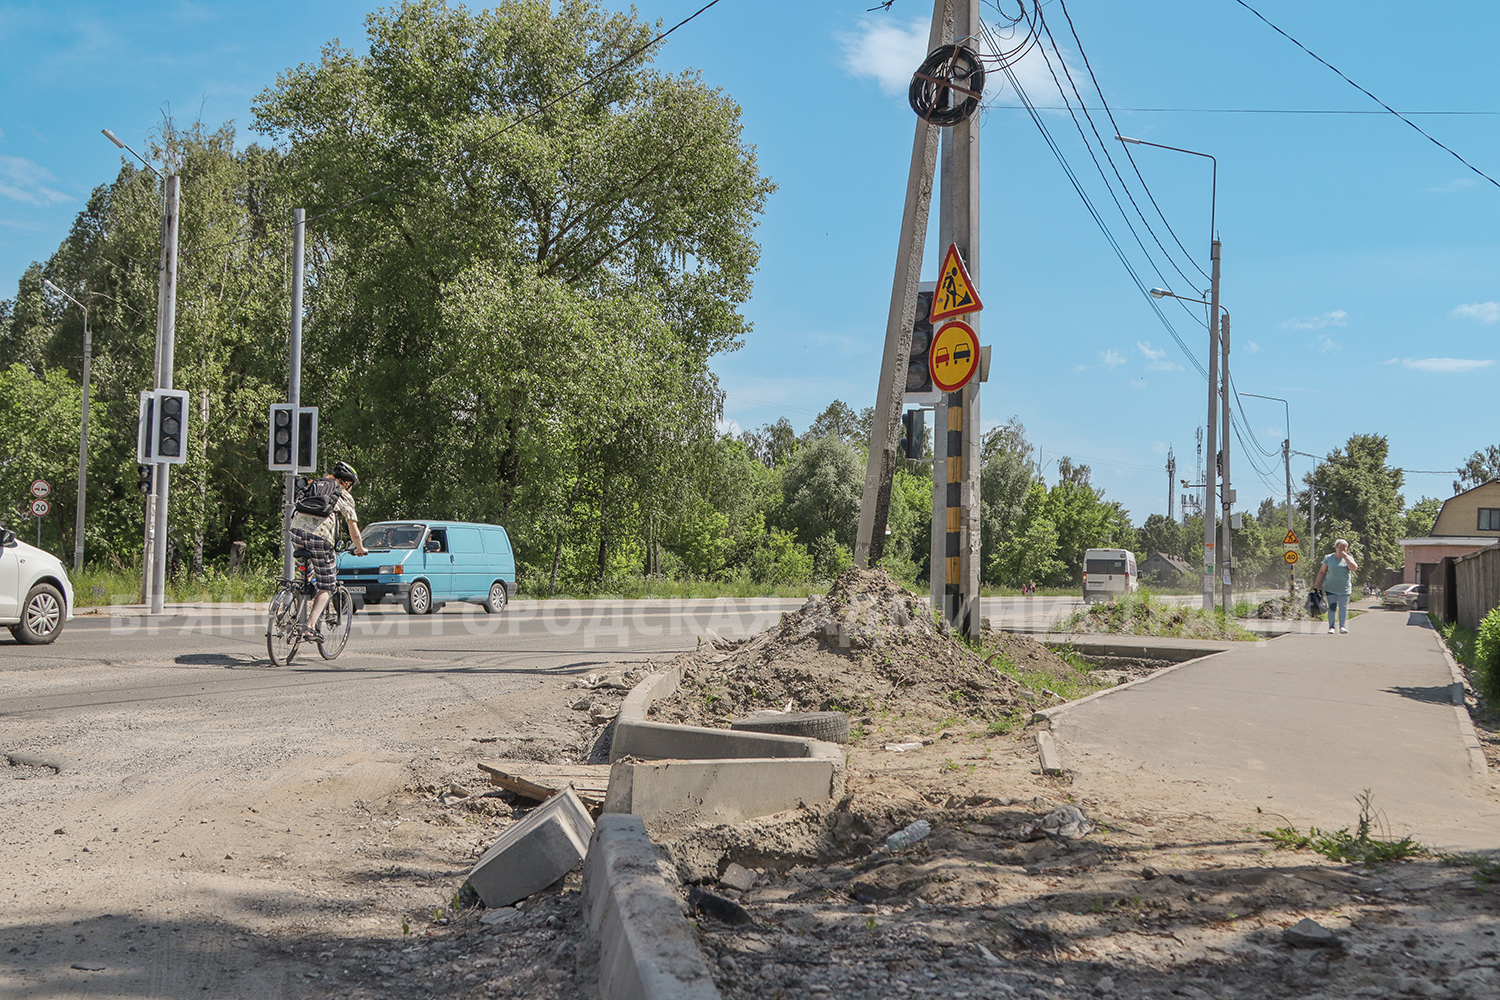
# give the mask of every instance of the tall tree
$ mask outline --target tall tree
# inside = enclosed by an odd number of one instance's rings
[[[319,250],[310,302],[309,388],[330,404],[325,415],[337,433],[385,482],[376,508],[510,521],[529,560],[556,562],[561,544],[596,547],[601,573],[622,533],[643,534],[677,488],[658,472],[685,439],[710,440],[721,402],[708,359],[740,345],[749,325],[738,315],[759,256],[750,232],[771,188],[740,136],[739,106],[689,73],[671,77],[650,68],[650,26],[583,0],[508,0],[478,13],[432,0],[415,0],[369,15],[367,55],[329,44],[318,63],[286,72],[255,101],[256,127],[287,150],[292,188],[315,219]]]
[[[1500,478],[1500,445],[1490,445],[1473,453],[1457,471],[1459,478],[1453,482],[1453,490],[1455,494]]]
[[[1336,537],[1347,537],[1361,566],[1356,579],[1361,583],[1383,584],[1385,570],[1403,565],[1405,555],[1397,542],[1404,528],[1402,513],[1404,506],[1400,492],[1405,479],[1401,470],[1387,466],[1388,440],[1384,435],[1352,434],[1345,446],[1329,452],[1325,460],[1304,476],[1304,485],[1317,491],[1317,538],[1326,541],[1325,552],[1313,554],[1316,559],[1327,553]],[[1305,504],[1308,498],[1305,488],[1298,497]]]

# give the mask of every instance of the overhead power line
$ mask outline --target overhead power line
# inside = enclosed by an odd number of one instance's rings
[[[1115,107],[1114,111],[1125,113],[1185,113],[1218,114],[1315,115],[1334,116],[1383,116],[1392,112],[1384,110],[1328,109],[1225,108]],[[1433,111],[1404,111],[1397,114],[1410,117],[1427,116],[1500,116],[1500,111],[1474,111],[1437,110]],[[1026,110],[1023,106],[1001,105],[988,105],[988,110]],[[1036,110],[1047,111],[1064,111],[1068,108],[1037,106]],[[1103,107],[1087,108],[1087,110],[1098,111],[1109,110]]]
[[[1475,166],[1458,153],[1425,131],[1408,117],[1397,111],[1364,87],[1354,81],[1340,70],[1312,51],[1305,45],[1268,19],[1244,0],[1234,0],[1239,4],[1314,59],[1335,73],[1352,86],[1372,99],[1388,112],[1404,122],[1431,142],[1457,159],[1472,171],[1499,188],[1500,182]]]

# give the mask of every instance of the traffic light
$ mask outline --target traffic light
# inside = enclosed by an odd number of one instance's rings
[[[268,468],[275,471],[294,472],[311,472],[317,469],[318,407],[295,407],[290,404],[271,404],[269,418]],[[297,460],[294,466],[292,455],[295,420]]]
[[[906,385],[906,393],[931,393],[934,389],[929,367],[929,355],[934,333],[930,317],[932,305],[933,290],[919,291],[915,313]]]
[[[138,417],[137,462],[143,464],[180,464],[187,460],[188,393],[184,391],[158,389],[141,392]]]
[[[151,465],[143,464],[138,465],[138,489],[141,494],[148,495],[152,492],[153,486],[154,470]]]
[[[925,452],[925,411],[918,409],[905,412],[902,417],[901,451],[907,459],[921,459]]]
[[[184,391],[157,390],[152,438],[156,462],[178,464],[187,460],[188,393]]]

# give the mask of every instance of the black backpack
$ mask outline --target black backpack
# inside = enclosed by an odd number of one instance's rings
[[[311,481],[301,488],[295,496],[294,507],[297,512],[317,517],[326,517],[335,512],[344,492],[335,480],[326,477]]]

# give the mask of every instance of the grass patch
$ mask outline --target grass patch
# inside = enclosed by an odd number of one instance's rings
[[[583,599],[618,599],[622,600],[655,599],[772,598],[804,599],[810,595],[827,593],[830,581],[811,581],[781,584],[759,584],[746,580],[713,581],[705,580],[682,580],[657,577],[632,577],[611,579],[597,586],[573,583],[566,585],[560,584],[556,595],[549,594],[547,577],[543,576],[534,580],[522,578],[519,585],[518,597],[544,600],[553,597]]]
[[[193,578],[184,572],[167,580],[164,600],[168,603],[220,602],[253,603],[268,600],[281,577],[279,562],[275,567],[258,566],[230,573],[209,566],[200,577]],[[82,572],[70,575],[77,607],[137,604],[140,600],[141,576],[139,569],[114,569],[86,566]]]
[[[1333,832],[1322,831],[1312,826],[1305,835],[1290,825],[1267,831],[1256,831],[1271,840],[1278,848],[1296,850],[1311,850],[1337,862],[1362,864],[1366,866],[1426,856],[1431,852],[1408,836],[1397,840],[1370,836],[1374,824],[1371,790],[1367,789],[1356,799],[1360,807],[1360,815],[1354,834],[1347,827]]]
[[[1258,637],[1241,626],[1219,608],[1208,610],[1159,601],[1148,591],[1103,603],[1087,606],[1072,613],[1054,627],[1054,631],[1073,633],[1139,635],[1181,638],[1252,641]]]

